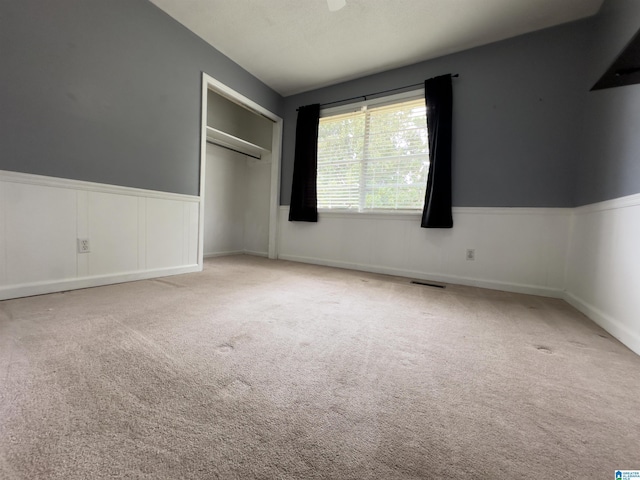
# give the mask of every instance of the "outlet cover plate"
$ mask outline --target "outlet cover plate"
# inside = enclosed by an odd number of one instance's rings
[[[77,252],[80,253],[90,253],[90,243],[89,239],[85,238],[78,238],[77,241]]]

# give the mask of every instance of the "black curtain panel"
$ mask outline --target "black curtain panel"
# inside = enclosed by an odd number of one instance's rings
[[[429,144],[429,154],[430,162],[421,227],[426,228],[453,228],[452,209],[452,188],[451,155],[452,133],[452,76],[449,74],[437,77],[425,81],[425,97],[427,109],[427,120]]]
[[[317,150],[320,104],[299,107],[297,119],[293,178],[289,217],[289,221],[296,221],[317,222],[318,218],[317,207],[317,188],[316,184],[317,172]]]

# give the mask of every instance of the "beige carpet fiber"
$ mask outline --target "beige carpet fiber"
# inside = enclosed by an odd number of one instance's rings
[[[429,479],[611,479],[615,469],[640,469],[640,358],[563,301],[457,286],[438,289],[413,285],[405,279],[242,256],[209,260],[201,273],[0,302],[0,478],[5,479]]]

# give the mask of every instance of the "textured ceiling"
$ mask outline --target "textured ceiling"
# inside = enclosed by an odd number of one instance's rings
[[[604,0],[347,0],[347,6],[336,12],[329,12],[326,0],[150,0],[156,5],[276,91],[285,96],[433,58],[593,15],[598,11]]]

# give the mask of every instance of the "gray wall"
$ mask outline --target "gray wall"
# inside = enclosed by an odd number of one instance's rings
[[[289,205],[290,200],[295,134],[296,108],[301,105],[327,102],[421,82],[428,78],[449,72],[461,74],[454,82],[453,201],[456,206],[563,207],[573,206],[573,187],[581,125],[580,118],[585,96],[590,86],[585,80],[585,58],[588,52],[590,20],[586,20],[534,33],[404,68],[285,98],[285,123],[281,197],[281,204]]]
[[[575,183],[575,204],[582,205],[633,194],[640,193],[640,84],[589,92],[584,103],[584,127],[578,146],[581,155]],[[590,88],[609,67],[640,27],[640,0],[607,0],[598,16],[593,23],[587,79]]]
[[[281,115],[282,97],[145,0],[3,0],[0,9],[0,169],[195,195],[199,187],[200,107],[201,70],[205,72],[275,113]]]

